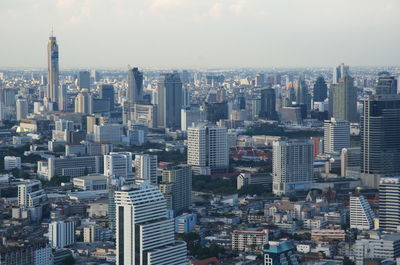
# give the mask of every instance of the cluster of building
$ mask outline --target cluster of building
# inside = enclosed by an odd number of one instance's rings
[[[146,72],[130,67],[126,73],[118,71],[59,71],[59,53],[56,38],[51,36],[48,42],[48,72],[34,71],[28,77],[26,72],[6,71],[0,75],[0,120],[4,126],[0,130],[0,151],[3,174],[0,178],[1,215],[0,234],[0,264],[63,264],[70,259],[82,264],[167,264],[246,264],[250,265],[311,264],[395,264],[400,255],[400,99],[397,79],[389,73],[374,69],[356,69],[351,74],[349,66],[341,64],[332,73],[323,69],[266,71],[262,73],[247,70],[212,72],[190,71],[173,72],[151,71]],[[204,259],[202,252],[218,250],[218,254]],[[399,70],[393,67],[393,74],[399,74]]]

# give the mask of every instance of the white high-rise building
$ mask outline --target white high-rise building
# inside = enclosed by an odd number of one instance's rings
[[[117,143],[121,142],[122,136],[122,126],[119,124],[103,124],[99,125],[94,125],[94,138],[95,142],[104,142]]]
[[[186,243],[182,241],[175,241],[174,234],[174,219],[167,219],[167,214],[166,201],[158,188],[148,184],[144,183],[138,186],[128,187],[122,187],[122,191],[115,191],[116,217],[116,248],[117,252],[116,265],[181,265],[186,264]]]
[[[126,178],[133,175],[132,166],[132,153],[128,152],[110,152],[110,154],[104,156],[104,175],[109,176],[120,177],[124,177]]]
[[[351,196],[350,197],[350,228],[353,228],[361,230],[369,230],[373,228],[374,226],[374,214],[367,200],[361,195],[353,195]]]
[[[350,147],[350,127],[348,122],[340,119],[331,118],[330,120],[324,120],[324,153],[331,153],[340,152],[344,148]]]
[[[54,221],[49,224],[49,231],[48,235],[50,243],[53,248],[63,248],[67,246],[71,245],[75,243],[75,222],[73,221]]]
[[[386,231],[399,231],[400,227],[400,177],[385,177],[380,179],[379,192],[379,228]]]
[[[313,141],[309,140],[281,140],[273,142],[273,193],[279,195],[285,194],[299,190],[309,190],[313,181]]]
[[[24,98],[20,98],[16,100],[16,116],[17,120],[20,120],[26,118],[28,114],[28,103],[26,99]]]
[[[210,126],[202,124],[196,127],[189,127],[188,132],[188,164],[192,165],[193,173],[206,175],[216,173],[227,172],[229,165],[229,155],[227,135],[227,129],[223,127]]]
[[[154,155],[144,154],[142,155],[136,155],[134,160],[135,174],[136,178],[140,180],[148,180],[150,184],[157,184],[157,166],[158,162],[157,155]]]

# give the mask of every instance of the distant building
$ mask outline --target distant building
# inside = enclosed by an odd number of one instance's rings
[[[10,156],[5,156],[4,159],[4,169],[7,170],[11,170],[15,168],[20,169],[21,169],[21,159],[20,157]]]
[[[157,128],[158,124],[157,119],[157,107],[156,105],[146,104],[135,104],[134,107],[134,119],[137,123],[141,123],[146,125],[149,128]]]
[[[238,175],[237,180],[237,188],[238,190],[247,185],[260,185],[264,187],[267,193],[268,192],[272,191],[272,177],[270,174],[266,173],[242,173]]]
[[[324,102],[327,97],[327,86],[325,81],[323,77],[321,76],[319,76],[314,84],[313,91],[313,101],[316,102]]]
[[[75,188],[86,191],[105,190],[107,189],[107,184],[108,180],[107,176],[101,175],[89,175],[87,176],[77,177],[73,178],[73,182],[74,188]]]
[[[148,180],[150,184],[156,184],[158,183],[157,174],[157,166],[158,162],[157,155],[154,155],[145,154],[141,155],[136,155],[135,158],[134,162],[135,170],[135,177],[139,180]]]
[[[287,241],[283,241],[279,242],[275,241],[270,241],[266,246],[266,248],[264,248],[263,253],[264,265],[300,265],[300,263],[295,252],[295,248],[293,244]]]
[[[114,86],[110,84],[101,84],[100,87],[100,97],[101,99],[105,99],[109,101],[110,110],[112,110],[114,109],[115,101],[115,97]]]
[[[376,94],[379,95],[383,94],[396,95],[397,93],[398,80],[393,76],[390,76],[390,74],[386,72],[380,73],[378,81],[376,88]]]
[[[197,215],[195,214],[191,214],[185,213],[181,215],[176,217],[175,218],[175,233],[179,233],[181,234],[190,232],[193,230],[197,223]]]
[[[350,228],[353,228],[361,230],[369,230],[373,228],[374,226],[374,214],[367,200],[361,195],[353,195],[351,196],[350,197]]]
[[[349,122],[358,122],[359,120],[357,109],[357,92],[354,86],[354,79],[348,75],[340,79],[338,84],[331,85],[330,96],[329,100],[331,117],[348,121]]]
[[[146,260],[146,264],[151,265],[178,265],[185,264],[186,260],[186,244],[182,241],[175,241],[174,234],[174,220],[166,218],[166,201],[158,188],[150,185],[142,184],[142,185],[133,187],[130,189],[127,188],[121,191],[115,191],[116,215],[116,249],[117,253],[116,260],[116,265],[132,265],[137,264],[136,260]],[[141,242],[140,246],[134,242]]]
[[[19,120],[27,118],[28,114],[28,104],[27,99],[23,98],[18,98],[16,101],[16,118],[19,122]]]
[[[120,177],[124,177],[126,178],[130,176],[133,176],[132,165],[132,154],[129,152],[112,152],[108,155],[104,155],[104,175],[109,176]]]
[[[49,232],[48,234],[50,243],[52,247],[57,249],[66,247],[71,245],[75,243],[75,222],[73,221],[52,221],[49,225]]]
[[[90,90],[90,72],[88,71],[80,71],[78,75],[78,86],[82,91],[82,89],[86,89]]]
[[[306,190],[310,189],[314,178],[313,174],[313,142],[310,140],[282,140],[273,142],[273,190],[274,194],[282,195],[297,191],[298,190]]]
[[[358,239],[355,244],[355,248],[354,250],[356,261],[356,265],[362,265],[366,264],[365,261],[370,259],[372,260],[395,259],[400,257],[400,234],[398,233],[381,235],[375,232],[376,233],[370,233],[370,239]]]
[[[361,118],[360,134],[361,138],[361,176],[362,184],[370,187],[377,188],[379,184],[379,178],[387,176],[400,176],[400,139],[399,135],[400,127],[400,95],[372,95],[364,98],[363,111],[363,115]]]
[[[137,67],[128,70],[128,83],[127,96],[128,100],[133,107],[134,104],[138,104],[142,103],[143,99],[143,73],[139,71]]]
[[[158,124],[158,127],[165,128],[173,128],[177,129],[181,127],[181,110],[183,102],[182,97],[182,83],[178,73],[169,73],[171,74],[166,74],[160,77],[157,84],[158,90],[158,101],[157,108],[158,116],[157,120]]]
[[[400,227],[400,203],[399,205],[400,197],[400,177],[385,177],[381,178],[379,188],[379,228],[386,231],[390,231],[394,232],[399,231]]]
[[[348,122],[340,119],[331,118],[330,120],[324,120],[324,153],[331,153],[340,152],[344,148],[350,147],[350,127]]]
[[[261,106],[260,113],[259,117],[264,118],[268,120],[275,120],[277,119],[276,106],[276,99],[275,90],[271,88],[269,88],[261,90]]]
[[[211,174],[225,172],[228,170],[229,164],[229,158],[227,136],[227,132],[226,128],[213,126],[201,125],[195,127],[190,127],[188,130],[188,164],[192,165],[194,173],[199,174]]]
[[[232,239],[232,250],[235,251],[239,251],[254,252],[262,250],[265,244],[267,244],[268,240],[268,230],[261,231],[255,230],[244,230],[242,231],[236,230],[231,233]]]
[[[122,139],[122,128],[121,124],[103,124],[99,125],[94,125],[94,138],[95,142],[105,142],[116,143],[120,143]]]
[[[191,207],[192,199],[192,170],[190,165],[185,165],[181,165],[175,166],[163,170],[162,177],[162,184],[166,184],[170,185],[170,190],[166,193],[166,197],[171,197],[171,209],[178,213],[187,210]]]

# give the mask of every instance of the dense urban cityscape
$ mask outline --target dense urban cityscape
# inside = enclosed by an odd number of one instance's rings
[[[400,265],[400,66],[355,66],[339,58],[336,64],[323,67],[244,67],[190,67],[176,67],[180,54],[169,68],[143,66],[129,60],[119,67],[64,67],[66,44],[53,29],[48,38],[41,40],[46,67],[5,67],[7,59],[0,65],[0,265],[328,265]],[[222,4],[217,2],[205,14],[195,17],[195,21],[223,17]],[[184,6],[183,1],[154,1],[150,8],[159,10],[169,4],[174,8]],[[244,12],[247,1],[239,1],[225,9],[236,16]],[[90,11],[79,9],[73,22],[82,25],[90,15]],[[67,11],[78,2],[57,0],[58,9]],[[87,35],[101,35],[101,24],[97,33],[88,31]],[[10,50],[5,39],[1,51]],[[124,17],[124,8],[120,7],[118,15]],[[228,32],[220,31],[220,36],[229,36]],[[237,54],[246,54],[247,50],[238,50]],[[41,10],[39,0],[34,10]],[[204,39],[214,40],[212,33]],[[104,34],[104,40],[115,38]],[[384,10],[397,10],[390,5]],[[87,56],[77,51],[77,57]],[[249,42],[248,51],[255,47]]]

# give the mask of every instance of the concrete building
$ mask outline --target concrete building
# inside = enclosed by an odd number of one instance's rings
[[[237,188],[238,190],[247,185],[262,185],[266,190],[267,191],[271,191],[272,189],[272,177],[270,174],[266,173],[242,173],[237,176]]]
[[[388,259],[395,259],[400,257],[400,234],[398,233],[381,235],[376,232],[370,232],[370,239],[358,239],[355,244],[355,248],[354,251],[355,255],[356,265],[362,265],[366,264],[364,260],[371,259],[379,260]]]
[[[86,242],[93,242],[100,241],[100,227],[99,227],[96,225],[90,225],[83,228],[83,241]]]
[[[29,241],[28,240],[22,244],[17,245],[13,247],[7,246],[0,246],[0,265],[53,265],[53,259],[52,250],[47,241],[47,239],[41,238],[36,238],[35,240]]]
[[[166,201],[158,188],[144,183],[139,186],[127,187],[120,191],[115,191],[116,215],[116,249],[117,253],[116,260],[116,265],[136,265],[140,264],[155,265],[181,265],[186,263],[186,244],[182,241],[175,241],[174,236],[174,220],[166,218],[166,213],[167,209],[166,205]]]
[[[229,166],[229,158],[227,136],[227,132],[226,128],[213,126],[201,125],[195,127],[190,127],[188,130],[188,164],[191,165],[195,174],[210,174],[226,172]]]
[[[75,113],[89,114],[93,114],[93,97],[91,93],[90,94],[88,89],[82,89],[76,97],[75,100]]]
[[[128,101],[133,107],[133,105],[138,103],[142,103],[143,99],[143,73],[139,71],[137,67],[128,70],[128,82],[127,95]]]
[[[197,224],[197,215],[195,214],[191,214],[185,213],[181,215],[176,217],[175,218],[175,233],[179,233],[181,234],[191,232]]]
[[[324,120],[324,153],[331,153],[340,152],[344,148],[350,147],[350,127],[348,122],[340,119],[331,118],[330,120]]]
[[[300,265],[300,261],[299,263],[296,253],[295,255],[295,248],[293,244],[287,241],[280,241],[282,242],[275,241],[271,241],[267,244],[267,248],[264,249],[263,252],[264,265]]]
[[[49,225],[49,231],[48,235],[49,237],[49,241],[52,247],[57,249],[66,247],[71,245],[75,243],[75,222],[73,221],[52,221]]]
[[[73,178],[73,182],[74,188],[75,188],[86,191],[105,190],[107,189],[107,183],[108,179],[107,176],[101,175],[89,175],[87,176],[77,177]]]
[[[178,213],[187,210],[191,207],[192,199],[192,174],[190,165],[179,165],[163,170],[162,177],[162,184],[166,184],[170,185],[170,191],[169,189],[165,196],[171,198],[171,209]]]
[[[60,95],[59,72],[59,57],[58,46],[56,38],[53,34],[49,38],[47,47],[48,63],[48,84],[45,95],[45,101],[52,103],[58,104],[60,99]]]
[[[94,141],[97,142],[102,142],[119,143],[121,142],[123,133],[122,132],[122,128],[121,124],[102,124],[100,125],[94,125]]]
[[[201,117],[200,106],[198,105],[192,105],[192,106],[181,109],[181,130],[183,131],[187,131],[189,127],[193,126],[193,124],[197,124],[201,121]]]
[[[363,114],[361,118],[360,134],[361,138],[361,176],[362,184],[369,187],[376,188],[379,186],[379,178],[387,176],[400,176],[400,137],[397,135],[400,130],[400,95],[372,95],[364,98],[363,110]]]
[[[136,177],[138,181],[145,180],[149,181],[150,184],[156,184],[158,183],[157,174],[157,168],[158,162],[157,155],[154,155],[145,154],[141,155],[136,155],[135,158],[134,162],[135,172],[135,177]]]
[[[127,178],[131,176],[133,176],[132,165],[132,153],[128,152],[112,152],[108,155],[104,155],[104,175],[106,176],[123,177]]]
[[[27,99],[23,98],[18,98],[16,101],[16,118],[19,122],[22,118],[23,119],[27,118],[28,114],[28,103]]]
[[[300,190],[309,190],[313,181],[313,163],[314,159],[313,154],[313,142],[310,140],[282,140],[273,142],[273,190],[274,194],[281,195],[286,194]]]
[[[86,89],[90,90],[90,72],[88,71],[79,71],[78,76],[78,85],[79,89]]]
[[[232,239],[232,250],[235,251],[250,252],[254,252],[259,251],[263,249],[264,245],[268,243],[268,230],[260,231],[259,230],[249,229],[250,230],[246,230],[242,231],[236,230],[231,233]]]
[[[359,120],[357,109],[357,92],[354,86],[354,79],[348,75],[347,75],[339,79],[339,84],[332,84],[330,88],[329,100],[330,106],[329,105],[331,117],[347,121],[351,123],[354,122],[358,122]]]
[[[385,231],[400,231],[400,177],[385,177],[381,178],[379,188],[379,228]]]
[[[5,156],[4,159],[4,169],[7,170],[11,170],[15,168],[20,169],[21,169],[21,159],[20,157],[10,156]]]
[[[62,157],[58,158],[52,157],[48,158],[47,165],[48,166],[47,170],[47,174],[42,176],[49,180],[55,176],[62,176],[77,177],[95,173],[101,173],[103,170],[103,157],[99,156],[84,156],[80,157]],[[38,169],[39,167],[39,162],[42,161],[38,161]]]
[[[374,219],[375,217],[373,212],[367,200],[361,195],[353,195],[351,196],[350,197],[350,228],[353,228],[361,230],[369,230],[373,228],[374,226]]]
[[[156,105],[146,104],[135,104],[134,107],[134,117],[133,119],[138,123],[147,124],[145,125],[149,128],[157,128],[158,125],[157,120],[157,107]]]
[[[178,73],[169,73],[171,74],[166,74],[160,77],[157,84],[158,90],[158,98],[157,107],[158,117],[157,119],[158,123],[158,127],[164,128],[168,128],[179,129],[181,126],[181,111],[183,102],[182,97],[182,83]]]

